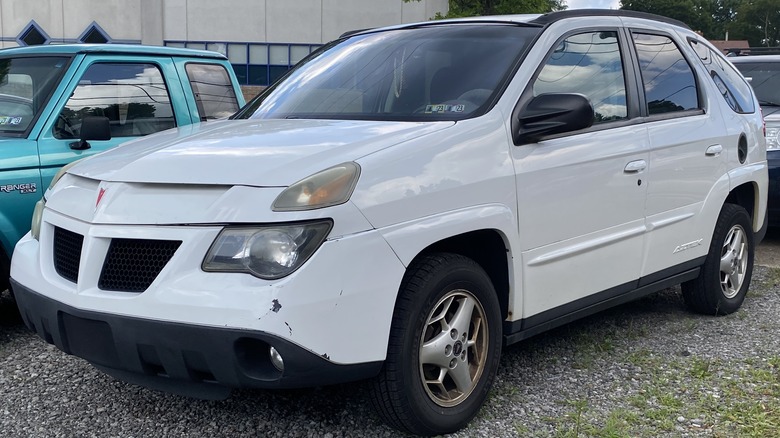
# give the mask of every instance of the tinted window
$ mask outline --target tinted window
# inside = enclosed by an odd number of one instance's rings
[[[223,66],[214,64],[208,64],[188,63],[185,68],[194,93],[199,114],[202,121],[210,119],[225,118],[236,112],[239,107],[229,74]]]
[[[25,132],[46,103],[52,91],[59,82],[68,63],[68,58],[56,57],[26,57],[22,58],[10,58],[0,59],[0,133],[13,135]]]
[[[751,113],[755,111],[753,100],[750,87],[733,66],[718,53],[706,44],[695,41],[691,41],[691,45],[697,54],[700,60],[708,71],[712,79],[715,83],[719,92],[734,111],[742,113]]]
[[[633,37],[639,60],[649,115],[689,110],[698,109],[698,95],[695,78],[691,68],[676,45],[670,38],[664,36],[635,33]]]
[[[735,63],[734,65],[741,71],[744,76],[751,79],[750,85],[752,85],[760,104],[780,106],[780,61],[776,62],[763,62]]]
[[[81,120],[87,116],[103,116],[109,119],[112,137],[140,136],[149,134],[174,127],[175,123],[171,104],[167,89],[161,73],[157,67],[151,64],[120,64],[101,63],[91,65],[85,72],[60,115],[54,128],[54,137],[64,139],[79,138]]]
[[[238,117],[243,118],[313,118],[391,120],[458,120],[473,116],[486,108],[526,46],[540,30],[516,26],[459,24],[427,26],[358,35],[332,43],[297,65],[286,78],[255,99]]]
[[[595,117],[594,123],[624,119],[627,117],[626,91],[623,68],[617,33],[611,32],[589,32],[568,37],[560,43],[549,57],[533,85],[533,96],[548,93],[577,93],[585,95],[590,101],[594,109]]]

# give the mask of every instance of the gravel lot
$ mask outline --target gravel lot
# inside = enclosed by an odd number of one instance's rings
[[[730,316],[715,318],[686,313],[677,289],[671,289],[569,325],[505,349],[496,384],[485,407],[468,428],[452,436],[524,437],[529,436],[780,436],[780,339],[780,268],[756,267],[751,288],[742,310]],[[381,423],[372,410],[363,384],[290,391],[236,391],[230,399],[217,402],[188,399],[143,389],[105,376],[80,359],[65,355],[25,329],[7,292],[0,298],[0,428],[4,437],[115,436],[119,437],[230,436],[307,436],[338,437],[401,436]]]

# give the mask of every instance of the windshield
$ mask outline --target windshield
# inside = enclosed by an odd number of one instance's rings
[[[0,134],[22,135],[28,129],[39,114],[62,75],[69,61],[69,57],[20,57],[18,58],[0,58]]]
[[[311,118],[373,120],[458,120],[479,115],[488,109],[494,98],[500,91],[512,68],[531,40],[539,33],[540,29],[510,25],[483,24],[440,25],[380,32],[356,36],[330,44],[297,65],[286,77],[259,96],[238,114],[236,118]]]
[[[734,64],[746,78],[750,78],[750,83],[754,90],[761,105],[767,105],[780,106],[780,62],[763,62],[739,63],[735,62]]]

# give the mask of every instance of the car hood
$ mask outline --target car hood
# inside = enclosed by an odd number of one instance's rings
[[[68,173],[96,180],[123,182],[224,185],[243,185],[261,187],[288,186],[312,174],[337,164],[354,160],[387,147],[452,126],[455,122],[391,122],[369,121],[299,120],[228,120],[208,122],[167,131],[127,143],[77,164]]]
[[[774,106],[765,105],[761,107],[763,115],[766,121],[780,121],[780,107]]]

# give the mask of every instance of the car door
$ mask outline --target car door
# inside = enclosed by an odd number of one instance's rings
[[[69,89],[63,95],[56,110],[52,112],[38,139],[40,155],[42,183],[46,186],[60,167],[76,159],[106,150],[129,140],[163,130],[192,123],[187,104],[182,94],[182,87],[171,59],[167,57],[139,57],[125,56],[112,58],[95,56],[87,58],[82,64],[69,85]],[[88,116],[108,117],[112,139],[104,141],[90,141],[88,149],[81,150],[77,147],[82,119]]]
[[[721,113],[714,101],[707,105],[691,63],[672,36],[656,30],[643,30],[634,29],[631,33],[641,79],[641,111],[646,121],[650,144],[650,159],[646,211],[648,231],[645,258],[641,275],[652,281],[652,275],[664,271],[665,275],[673,274],[669,269],[685,270],[688,266],[684,263],[705,255],[708,249],[712,228],[703,224],[699,219],[717,217],[717,211],[703,215],[702,210],[718,179],[727,173],[725,157],[731,145],[736,153],[737,138],[727,138]]]
[[[5,255],[9,259],[16,243],[29,228],[32,211],[42,192],[36,137],[41,125],[53,105],[53,96],[57,96],[64,82],[74,67],[71,55],[54,54],[42,56],[7,56],[0,61],[0,142],[0,247],[0,251],[6,254],[0,256],[0,266]],[[7,279],[0,278],[0,286]]]
[[[632,122],[636,109],[632,65],[628,62],[626,34],[617,27],[573,31],[558,41],[532,79],[520,102],[545,93],[577,93],[587,97],[594,109],[593,126],[589,129],[514,147],[512,152],[516,171],[519,234],[522,244],[524,329],[633,289],[639,277],[644,231],[645,178],[648,155],[648,141],[644,127]]]

